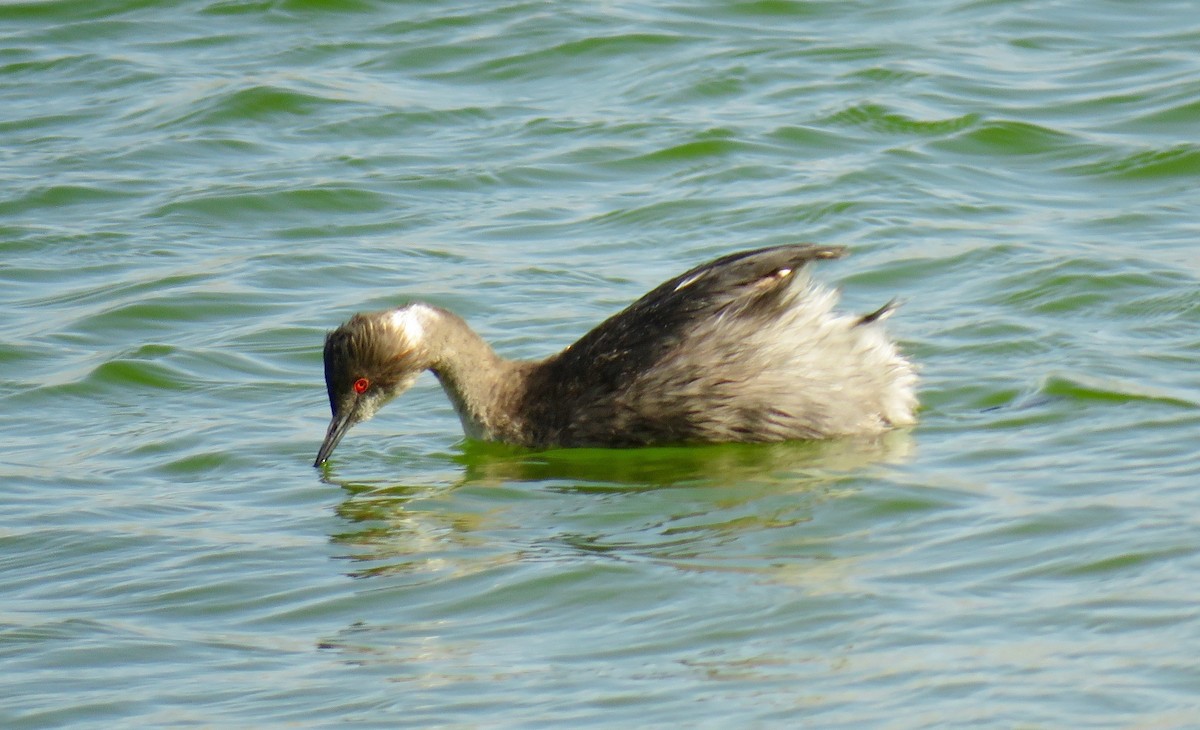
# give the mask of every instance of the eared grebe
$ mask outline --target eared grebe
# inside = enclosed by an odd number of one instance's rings
[[[322,465],[351,426],[370,418],[380,407],[409,388],[422,371],[433,370],[451,400],[468,437],[534,447],[609,447],[726,442],[766,442],[870,434],[914,423],[916,375],[878,325],[893,309],[892,302],[863,317],[834,314],[837,293],[812,282],[803,268],[811,260],[843,257],[844,247],[788,245],[731,254],[691,270],[659,286],[555,356],[539,361],[509,361],[497,355],[462,319],[447,310],[416,302],[393,310],[357,314],[325,338],[324,365],[332,419],[314,465]]]

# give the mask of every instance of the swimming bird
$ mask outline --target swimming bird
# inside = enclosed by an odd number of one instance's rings
[[[325,380],[333,417],[313,466],[322,466],[351,427],[372,417],[382,406],[411,387],[420,372],[431,370],[449,396],[468,438],[535,447],[621,447],[729,442],[767,442],[875,434],[914,423],[916,375],[879,325],[895,309],[893,301],[864,316],[834,313],[838,293],[811,280],[806,267],[811,261],[844,257],[845,247],[797,244],[727,254],[666,281],[562,351],[538,362],[503,359],[455,313],[419,301],[386,311],[357,314],[326,336],[324,347]]]

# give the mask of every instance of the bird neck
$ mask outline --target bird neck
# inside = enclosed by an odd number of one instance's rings
[[[515,411],[516,395],[522,388],[526,363],[511,361],[501,357],[462,319],[449,311],[439,309],[436,324],[427,335],[431,370],[439,380],[457,412],[467,437],[484,440],[502,440],[509,436],[519,419]]]

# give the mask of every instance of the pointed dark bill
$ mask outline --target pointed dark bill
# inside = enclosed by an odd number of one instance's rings
[[[352,412],[348,410],[340,414],[335,414],[331,420],[324,440],[319,450],[313,467],[321,467],[328,459],[340,441],[353,423]]]

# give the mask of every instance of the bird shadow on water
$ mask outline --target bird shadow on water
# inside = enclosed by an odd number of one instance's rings
[[[355,594],[357,621],[322,641],[321,647],[341,653],[347,662],[376,665],[401,677],[472,676],[488,663],[489,651],[504,651],[503,639],[519,626],[530,632],[578,631],[579,622],[591,623],[593,610],[635,615],[648,610],[645,597],[663,590],[682,601],[694,576],[704,575],[705,585],[763,585],[804,586],[806,591],[851,591],[858,556],[845,543],[861,530],[862,507],[850,498],[913,456],[912,434],[895,432],[878,439],[798,443],[614,450],[583,449],[536,452],[472,443],[441,457],[440,484],[344,481],[327,474],[327,482],[343,487],[346,496],[335,509],[345,528],[330,537],[347,576],[363,585]],[[482,632],[478,640],[459,638],[448,626]],[[445,481],[446,465],[453,465],[457,480]],[[846,502],[849,510],[823,509]],[[558,628],[545,626],[550,615]]]
[[[350,574],[359,578],[402,574],[421,581],[485,570],[509,563],[587,555],[618,559],[693,560],[716,554],[719,543],[746,533],[808,522],[814,504],[869,477],[873,467],[901,464],[910,458],[915,447],[911,433],[899,431],[875,438],[805,442],[632,449],[571,449],[534,452],[496,445],[466,442],[457,453],[443,457],[460,469],[458,481],[433,485],[340,480],[328,473],[325,480],[344,489],[347,495],[336,511],[350,528],[332,537],[355,567]]]
[[[493,444],[466,441],[455,459],[464,469],[462,484],[497,484],[550,481],[571,483],[558,488],[573,491],[621,491],[718,484],[734,484],[750,481],[792,481],[800,477],[815,478],[821,474],[846,473],[878,463],[896,463],[908,459],[913,447],[910,432],[891,432],[880,437],[766,444],[726,444],[690,447],[657,447],[630,449],[565,449],[531,452]]]

